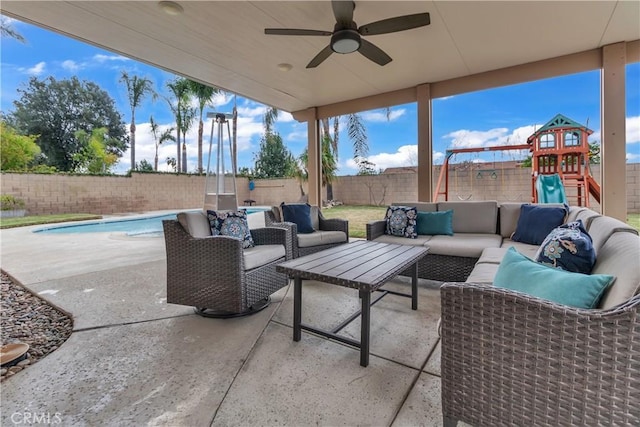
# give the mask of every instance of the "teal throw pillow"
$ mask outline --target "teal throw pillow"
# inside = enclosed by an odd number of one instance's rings
[[[562,207],[541,206],[524,204],[521,209],[517,224],[516,229],[511,238],[514,241],[535,245],[541,245],[544,240],[553,229],[563,224],[566,215],[568,210]]]
[[[498,268],[493,284],[493,286],[514,290],[564,305],[581,308],[596,308],[602,296],[615,279],[613,276],[597,274],[591,275],[570,272],[541,264],[534,261],[517,252],[512,246],[505,255]]]
[[[385,215],[386,225],[385,234],[409,238],[417,239],[417,229],[416,225],[417,215],[417,211],[415,207],[401,206],[389,206]]]
[[[312,225],[310,210],[310,204],[286,204],[282,203],[281,205],[284,221],[289,222],[294,222],[297,226],[297,232],[301,234],[307,234],[312,233],[315,231]]]
[[[453,223],[453,210],[445,210],[447,211],[429,212],[417,212],[417,235],[454,235],[452,223]]]
[[[538,250],[534,259],[540,263],[565,270],[579,273],[590,274],[596,262],[596,254],[593,246],[592,239],[584,227],[582,222],[579,218],[577,221],[567,223],[556,228],[547,236]]]
[[[248,224],[246,213],[246,211],[219,211],[207,210],[207,215],[213,236],[217,236],[219,235],[232,237],[241,240],[243,248],[249,248],[255,246]]]

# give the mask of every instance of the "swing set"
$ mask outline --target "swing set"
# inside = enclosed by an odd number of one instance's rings
[[[491,146],[487,147],[450,149],[446,150],[445,158],[441,168],[433,198],[433,202],[438,201],[439,196],[443,195],[445,201],[449,201],[449,162],[454,155],[462,153],[471,153],[490,152],[516,150],[531,150],[530,144],[521,144],[519,145]],[[473,195],[473,183],[474,177],[473,170],[473,164],[471,164],[469,175],[470,179],[471,193],[467,196],[462,196],[457,194],[458,199],[463,201],[470,200]],[[488,171],[490,179],[497,179],[497,173],[495,169],[489,170],[479,170],[475,177],[479,179],[483,178],[483,173]],[[458,187],[458,167],[454,165],[454,184],[457,192]],[[504,185],[504,172],[502,178]],[[495,154],[494,156],[494,167],[495,165]],[[441,190],[444,182],[444,189]]]

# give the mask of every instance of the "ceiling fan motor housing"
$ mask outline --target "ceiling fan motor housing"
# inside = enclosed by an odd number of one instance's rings
[[[338,53],[343,54],[351,53],[356,51],[360,48],[361,42],[361,37],[357,30],[353,29],[343,29],[335,31],[331,38],[331,48],[334,52]]]

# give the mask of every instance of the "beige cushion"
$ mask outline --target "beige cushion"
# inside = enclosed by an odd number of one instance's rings
[[[420,235],[415,239],[408,238],[383,234],[375,239],[374,241],[383,243],[398,244],[416,246],[424,246],[430,240],[432,236],[426,235]]]
[[[593,244],[596,251],[596,255],[599,256],[600,249],[611,235],[615,232],[629,232],[637,235],[638,231],[625,223],[612,217],[602,216],[598,216],[593,219],[589,228],[589,233],[592,238]]]
[[[505,238],[510,238],[513,233],[515,232],[520,213],[521,205],[524,203],[502,203],[499,208],[499,212],[500,234]]]
[[[319,217],[319,208],[316,206],[312,206],[311,205],[310,210],[311,223],[314,230],[320,230]]]
[[[247,222],[250,230],[251,229],[256,229],[263,228],[266,226],[265,217],[263,212],[255,212],[257,213],[252,213],[247,215]]]
[[[437,211],[453,210],[453,229],[454,233],[482,233],[495,234],[497,226],[498,206],[496,201],[477,201],[455,202],[438,202]]]
[[[571,216],[575,219],[569,220],[568,218],[567,222],[574,221],[579,219],[582,220],[584,226],[588,232],[594,219],[601,215],[596,212],[587,208],[581,208],[575,210],[575,215]],[[571,210],[570,213],[571,215]]]
[[[209,221],[205,213],[201,211],[190,211],[178,213],[177,218],[180,223],[187,232],[193,237],[199,238],[211,236],[211,230]]]
[[[257,245],[257,246],[249,248],[243,250],[244,266],[245,270],[250,270],[285,257],[285,249],[284,245]]]
[[[600,304],[600,308],[607,309],[614,307],[628,300],[634,295],[640,293],[640,237],[632,233],[622,231],[613,233],[606,241],[598,252],[596,263],[591,274],[608,274],[616,277],[615,281],[603,298]]]
[[[509,239],[504,239],[502,243],[501,248],[507,249],[510,247],[515,247],[516,250],[523,255],[524,255],[531,259],[535,259],[535,256],[540,246],[528,244],[520,242],[515,242]]]
[[[499,248],[502,241],[502,237],[495,234],[463,233],[457,233],[452,236],[442,235],[432,236],[426,245],[430,248],[428,254],[432,254],[476,258],[479,258],[485,248],[492,247]]]
[[[348,239],[345,233],[341,231],[314,231],[316,232],[305,234],[298,234],[298,247],[311,247],[321,245],[340,243],[347,243]]]
[[[394,206],[404,206],[415,207],[417,211],[424,212],[437,212],[437,203],[425,202],[395,202],[391,204]]]
[[[474,269],[472,271],[465,281],[465,282],[470,283],[493,283],[494,278],[496,273],[498,269],[499,264],[489,263],[480,263],[475,265]]]
[[[482,253],[480,257],[477,262],[478,264],[483,263],[499,264],[504,256],[508,249],[509,248],[504,248],[486,248]]]
[[[282,217],[283,218],[280,206],[272,206],[272,208],[271,209],[274,216],[275,222],[281,222],[283,221]]]

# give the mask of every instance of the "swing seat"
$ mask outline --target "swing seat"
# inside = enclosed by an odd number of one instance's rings
[[[539,175],[536,180],[536,190],[538,199],[538,203],[558,203],[567,204],[567,200],[564,186],[560,177],[558,174],[553,174],[549,175]]]

